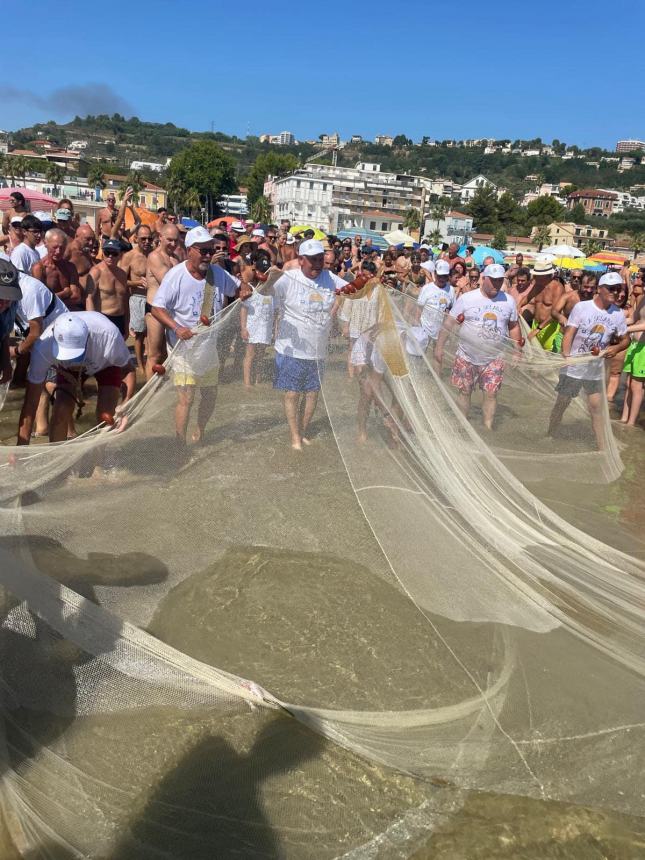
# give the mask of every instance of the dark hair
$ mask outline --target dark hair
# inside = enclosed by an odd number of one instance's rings
[[[375,263],[369,260],[366,260],[361,263],[361,269],[369,272],[372,274],[376,274],[377,270],[377,267]]]
[[[227,234],[223,233],[215,233],[212,238],[215,240],[224,241],[228,244],[229,238]]]
[[[465,275],[466,271],[466,266],[464,262],[460,261],[456,261],[453,265],[452,269],[453,273],[457,268],[458,267],[460,267],[462,271],[462,276]]]
[[[447,251],[449,247],[450,246],[446,243],[442,243],[441,248],[442,251]]]
[[[157,210],[157,215],[159,215],[161,213],[166,212],[168,211],[166,207],[159,207]]]
[[[467,246],[467,252],[472,255],[472,254],[475,250],[475,247],[471,245]]]
[[[13,198],[18,201],[19,204],[24,206],[25,204],[25,199],[24,195],[20,192],[15,191],[11,192],[10,197]]]
[[[21,222],[21,226],[23,230],[36,229],[42,229],[42,224],[40,220],[32,214],[28,214],[23,218]]]
[[[310,239],[314,237],[315,233],[312,229],[308,229],[304,231],[303,235],[305,239]]]
[[[526,267],[519,267],[516,273],[516,277],[523,276],[530,278],[530,270]]]

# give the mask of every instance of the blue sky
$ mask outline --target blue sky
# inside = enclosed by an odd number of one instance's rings
[[[18,46],[0,81],[0,129],[12,129],[51,118],[66,122],[74,113],[126,111],[146,120],[174,123],[195,130],[214,129],[241,135],[288,130],[303,139],[338,130],[342,136],[404,133],[411,138],[532,137],[613,148],[619,137],[645,138],[644,92],[645,62],[641,41],[645,16],[644,0],[519,3],[514,0],[447,4],[432,2],[308,3],[190,3],[167,0],[92,5],[78,2],[33,0],[28,4],[14,3],[3,12],[3,44]]]

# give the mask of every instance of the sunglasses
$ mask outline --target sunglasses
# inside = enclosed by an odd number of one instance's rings
[[[119,251],[110,250],[106,250],[103,252],[105,257],[117,257],[121,256]]]
[[[195,250],[202,256],[210,256],[212,255],[214,250],[212,247],[208,248],[199,248],[194,246],[194,250]]]

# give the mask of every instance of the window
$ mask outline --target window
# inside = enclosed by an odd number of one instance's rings
[[[376,228],[376,223],[375,221],[371,221],[369,225],[369,229],[371,230],[375,230]]]
[[[314,186],[314,183],[312,182],[310,182],[309,185],[310,190],[313,190]]]
[[[387,231],[389,229],[389,225],[385,222],[382,222],[381,230],[383,231]]]
[[[301,182],[302,181],[298,180],[296,182],[296,187],[299,188],[301,187]]]

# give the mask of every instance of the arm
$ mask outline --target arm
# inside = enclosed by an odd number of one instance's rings
[[[32,276],[46,285],[45,274],[45,269],[41,261],[34,264],[31,271]]]
[[[434,353],[435,360],[439,366],[441,366],[443,359],[444,346],[448,337],[458,324],[456,319],[449,314],[445,314],[443,321],[442,328],[438,336],[437,342]]]
[[[120,230],[125,218],[125,212],[133,193],[133,189],[129,186],[124,193],[115,221],[110,233],[110,238],[118,238]]]
[[[604,352],[605,357],[612,358],[620,352],[627,349],[630,344],[630,338],[629,333],[625,333],[617,343],[605,349]],[[639,324],[645,329],[645,321]]]
[[[17,445],[29,445],[34,421],[44,383],[39,383],[27,382],[25,396],[19,419],[18,435],[17,440]]]
[[[567,318],[564,314],[563,311],[566,305],[568,297],[567,294],[563,294],[552,307],[551,314],[552,319],[558,322],[561,326],[566,327],[567,323]]]
[[[69,277],[69,287],[58,294],[61,299],[69,298],[75,305],[81,302],[83,297],[82,290],[80,285],[78,273],[75,266]]]
[[[22,355],[30,352],[33,345],[43,332],[43,317],[37,317],[29,321],[29,332],[25,338],[15,349],[15,356]]]
[[[521,350],[522,346],[521,328],[518,320],[509,323],[509,336],[514,342],[517,350]]]
[[[627,330],[629,334],[637,333],[645,331],[645,321],[640,321],[629,325]]]
[[[141,218],[138,213],[135,207],[131,203],[128,207],[133,217],[134,222],[132,227],[124,231],[124,235],[129,239],[132,235],[136,233],[141,223]]]
[[[86,311],[100,311],[100,295],[98,285],[98,280],[99,276],[97,270],[96,272],[97,267],[93,267],[87,277],[86,286]]]
[[[178,326],[165,308],[158,307],[153,305],[151,308],[152,315],[156,319],[166,328],[174,332],[179,339],[184,340],[188,340],[194,336],[194,333],[189,328]]]
[[[161,284],[163,278],[168,270],[163,262],[159,260],[154,251],[148,258],[148,270],[152,275],[158,284]]]
[[[11,364],[9,342],[9,335],[7,334],[3,339],[0,345],[0,384],[5,384],[10,382],[13,374],[13,369]]]
[[[564,333],[562,345],[562,353],[565,357],[569,357],[575,335],[579,327],[571,325],[567,325]]]

